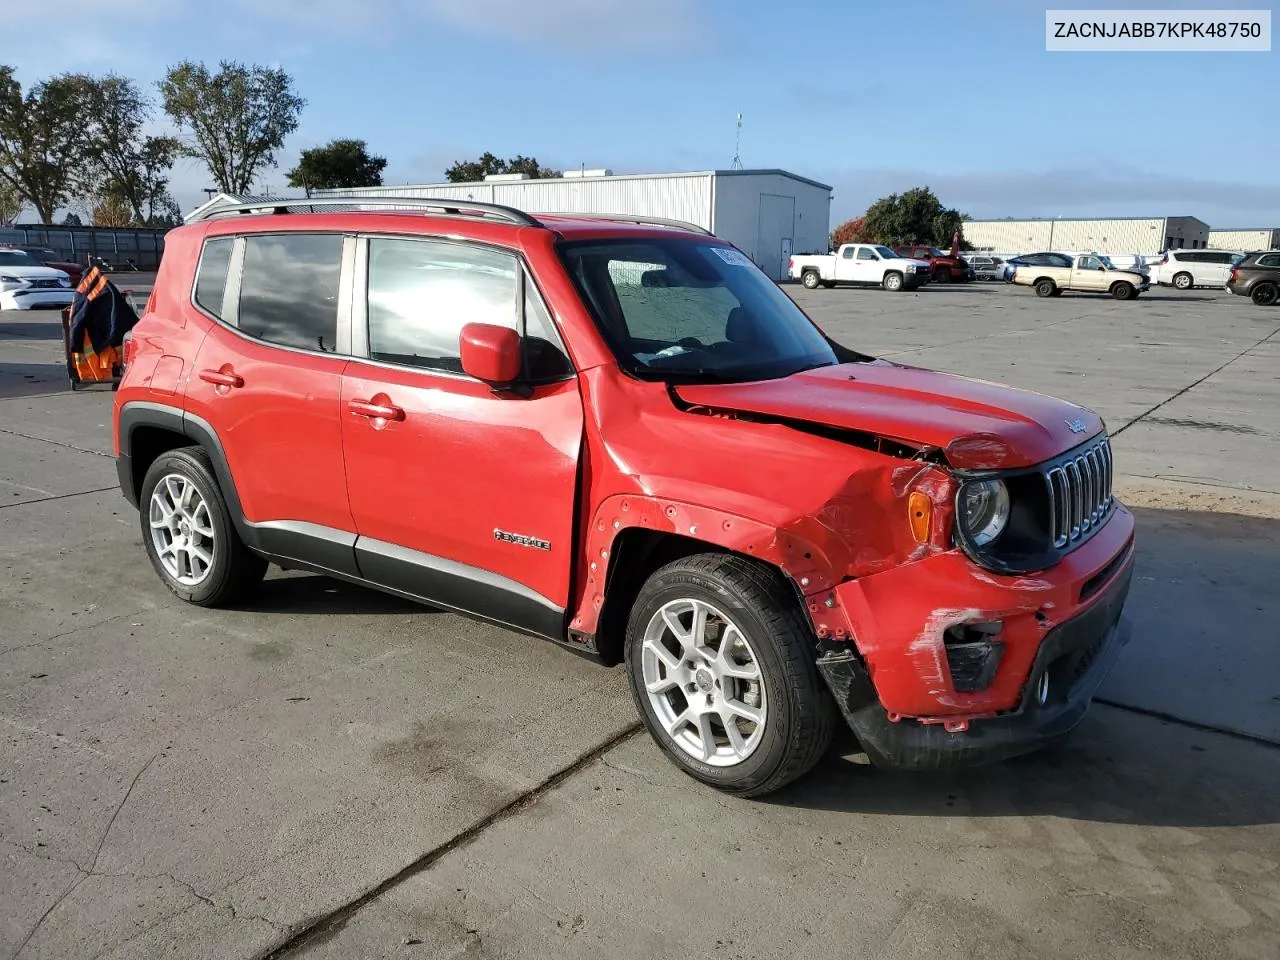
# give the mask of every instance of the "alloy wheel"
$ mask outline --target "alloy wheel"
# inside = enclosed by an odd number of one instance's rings
[[[163,477],[153,490],[149,507],[149,519],[152,542],[160,562],[169,576],[187,588],[197,586],[207,578],[213,565],[216,541],[209,507],[193,482],[182,474],[172,473]]]
[[[642,674],[650,706],[659,724],[678,747],[689,756],[711,766],[730,767],[747,760],[761,743],[767,720],[766,696],[759,662],[745,634],[717,608],[696,599],[677,599],[664,604],[647,624],[642,645]]]

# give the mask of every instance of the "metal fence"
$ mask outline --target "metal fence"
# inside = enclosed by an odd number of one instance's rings
[[[152,270],[157,268],[163,253],[165,229],[139,228],[72,227],[16,225],[8,228],[0,228],[0,244],[14,244],[46,247],[54,250],[68,262],[87,264],[91,256],[101,258],[118,267],[132,259],[141,270]]]

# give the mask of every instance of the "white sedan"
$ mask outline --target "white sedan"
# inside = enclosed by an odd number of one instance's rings
[[[35,308],[60,308],[73,304],[75,293],[68,274],[55,268],[45,267],[24,251],[10,248],[0,248],[0,310],[27,310]]]

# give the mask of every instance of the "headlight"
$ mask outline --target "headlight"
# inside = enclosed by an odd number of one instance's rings
[[[917,268],[915,264],[906,264],[906,272],[915,272]]]
[[[966,534],[976,546],[982,546],[996,539],[1007,525],[1010,509],[1010,500],[1006,484],[998,478],[978,481],[971,481],[963,485],[957,495],[957,520],[962,524]]]
[[[0,275],[0,282],[9,283],[20,283],[24,282],[21,278],[8,275]]]

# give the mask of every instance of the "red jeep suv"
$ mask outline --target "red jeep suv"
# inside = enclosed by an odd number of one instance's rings
[[[810,769],[826,749],[841,713],[875,764],[921,768],[998,759],[1028,751],[1075,728],[1128,635],[1122,611],[1132,577],[1133,517],[1111,494],[1112,456],[1103,422],[1091,411],[1053,398],[873,358],[832,341],[740,250],[692,226],[636,218],[529,214],[509,208],[447,200],[335,198],[251,207],[224,205],[171,232],[150,303],[130,337],[113,419],[120,485],[139,510],[143,545],[160,579],[184,601],[211,606],[243,602],[271,564],[313,571],[449,608],[626,668],[638,711],[658,744],[690,776],[743,796],[769,793]]]

